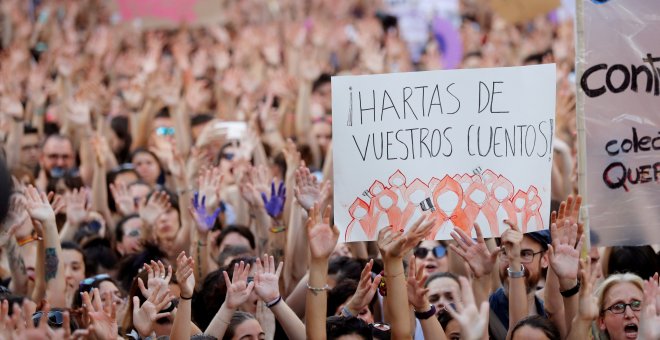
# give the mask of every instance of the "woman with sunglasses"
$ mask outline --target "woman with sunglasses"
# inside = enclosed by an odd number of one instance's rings
[[[429,275],[439,272],[447,272],[449,269],[449,262],[447,256],[447,249],[446,245],[443,241],[433,240],[425,240],[419,243],[414,250],[415,259],[417,268],[424,268],[425,273]]]

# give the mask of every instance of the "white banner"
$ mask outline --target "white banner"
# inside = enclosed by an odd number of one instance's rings
[[[428,239],[447,239],[454,226],[473,234],[473,222],[479,223],[486,236],[499,235],[507,228],[503,219],[515,220],[524,232],[547,228],[550,202],[550,181],[554,124],[556,83],[555,64],[522,67],[436,71],[360,76],[332,77],[333,123],[334,202],[335,222],[341,231],[340,241],[376,240],[378,230],[389,225],[407,229],[425,210],[431,211],[438,219]]]
[[[660,28],[660,2],[644,0],[594,0],[582,2],[582,14],[578,13],[584,31],[578,38],[578,61],[581,72],[578,76],[580,92],[578,115],[585,130],[580,148],[581,158],[586,164],[585,174],[581,178],[581,188],[586,190],[587,214],[593,242],[598,245],[638,245],[660,243],[660,114],[657,106],[660,101],[660,83],[659,79],[660,55],[657,33]]]

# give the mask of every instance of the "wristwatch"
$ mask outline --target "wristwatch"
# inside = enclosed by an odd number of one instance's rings
[[[511,278],[521,278],[525,276],[525,272],[524,267],[521,263],[521,267],[519,271],[513,271],[510,266],[507,269],[508,277]]]

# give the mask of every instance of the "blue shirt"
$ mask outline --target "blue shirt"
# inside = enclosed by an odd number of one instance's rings
[[[508,330],[509,324],[509,301],[504,291],[504,288],[500,287],[499,289],[492,294],[489,298],[490,307],[495,314],[499,319],[505,328]],[[535,295],[534,297],[535,301],[535,305],[537,314],[547,318],[547,314],[545,312],[543,301],[541,300]],[[523,302],[527,305],[527,300]]]

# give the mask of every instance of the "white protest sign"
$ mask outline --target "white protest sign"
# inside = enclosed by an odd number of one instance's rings
[[[582,13],[578,13],[578,20],[583,29],[583,35],[578,37],[579,88],[578,115],[585,132],[581,134],[580,157],[586,167],[580,179],[581,190],[585,195],[588,221],[593,243],[604,246],[615,245],[639,245],[660,243],[660,150],[660,114],[657,109],[660,98],[660,50],[657,33],[660,28],[660,2],[641,0],[611,1],[606,0],[582,1]]]
[[[436,71],[360,76],[340,76],[332,78],[333,124],[334,200],[334,221],[341,231],[340,240],[344,242],[376,239],[379,230],[390,225],[406,229],[426,210],[438,219],[428,239],[449,239],[454,226],[473,234],[472,224],[477,221],[486,236],[499,235],[507,228],[503,219],[514,220],[525,233],[548,227],[556,83],[555,64],[521,67]]]

